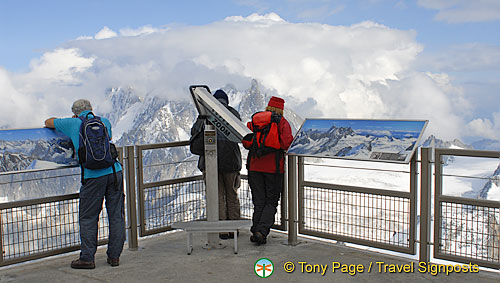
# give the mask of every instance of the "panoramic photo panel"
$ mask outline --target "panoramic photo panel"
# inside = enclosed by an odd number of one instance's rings
[[[316,157],[338,158],[347,159],[371,161],[380,161],[400,163],[409,163],[427,125],[428,120],[358,120],[354,119],[350,120],[336,119],[306,119],[301,128],[295,137],[287,153],[289,154]]]
[[[0,167],[0,172],[5,172],[25,170],[56,168],[62,166],[76,166],[78,163],[75,158],[73,152],[73,145],[69,137],[53,129],[45,128],[34,128],[32,129],[22,129],[0,130],[0,160],[2,161]]]

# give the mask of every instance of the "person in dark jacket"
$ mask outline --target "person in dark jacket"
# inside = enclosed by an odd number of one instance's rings
[[[248,175],[248,179],[252,194],[252,199],[254,206],[250,241],[259,244],[265,244],[267,237],[274,222],[279,199],[283,188],[284,160],[284,151],[288,149],[293,139],[291,128],[287,120],[283,117],[284,101],[282,98],[272,96],[265,111],[270,111],[281,116],[278,125],[278,132],[280,149],[261,155],[253,154],[251,144],[244,140],[243,144],[245,148],[250,149],[247,161]]]
[[[240,220],[240,203],[237,191],[240,186],[240,171],[242,167],[242,161],[240,149],[238,143],[231,141],[217,131],[217,153],[218,175],[219,220]],[[233,107],[229,106],[229,100],[227,94],[222,90],[218,90],[214,93],[214,97],[220,102],[232,113],[241,120],[239,113]],[[194,138],[196,134],[204,131],[205,120],[204,117],[198,117],[195,123],[191,129],[191,134]],[[199,156],[198,167],[200,171],[205,172],[205,158],[203,154]],[[220,239],[234,238],[234,233],[219,233]]]

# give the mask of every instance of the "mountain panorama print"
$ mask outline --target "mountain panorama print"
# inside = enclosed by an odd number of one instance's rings
[[[55,168],[68,165],[72,166],[76,166],[77,162],[73,154],[73,145],[69,137],[53,129],[45,128],[34,128],[31,129],[0,130],[0,172],[4,172],[24,170]]]
[[[339,158],[360,160],[381,161],[400,163],[409,163],[423,133],[428,121],[420,120],[347,120],[325,119],[306,119],[291,145],[287,154],[291,154],[315,157],[322,157]]]

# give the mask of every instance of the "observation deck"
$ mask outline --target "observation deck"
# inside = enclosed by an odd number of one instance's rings
[[[222,249],[207,250],[202,248],[207,236],[198,233],[194,237],[194,249],[191,255],[185,253],[185,232],[168,233],[140,240],[138,251],[132,251],[125,248],[118,267],[110,267],[106,262],[105,247],[101,247],[96,254],[96,270],[77,270],[69,268],[71,260],[78,258],[78,252],[30,262],[16,266],[0,268],[0,282],[170,282],[255,282],[260,279],[254,272],[254,265],[259,258],[268,258],[274,263],[274,271],[268,279],[277,282],[410,282],[498,282],[500,274],[481,271],[477,273],[452,273],[448,275],[441,273],[435,276],[428,272],[418,272],[418,262],[408,259],[316,240],[299,237],[299,244],[295,246],[285,245],[287,238],[285,234],[272,231],[268,243],[260,246],[255,245],[248,240],[250,235],[248,231],[241,231],[239,238],[239,254],[233,254],[231,240],[222,241],[226,247]],[[379,266],[376,262],[402,266],[414,263],[414,272],[390,272],[391,265],[379,272]],[[365,267],[363,272],[349,270],[342,272],[341,267],[332,272],[332,262]],[[289,273],[285,272],[283,267],[286,262],[294,262],[295,270]],[[328,265],[323,276],[321,268],[315,265]],[[307,262],[308,266],[304,263],[304,272],[299,262]],[[372,262],[371,272],[367,270]]]
[[[356,161],[347,166],[317,164],[301,157],[288,156],[288,172],[274,227],[266,245],[257,246],[250,242],[248,230],[241,230],[238,243],[238,254],[233,254],[233,240],[220,241],[227,247],[220,249],[203,249],[207,234],[195,233],[192,254],[186,255],[186,232],[171,229],[175,221],[206,220],[205,190],[202,178],[199,174],[192,174],[197,158],[189,155],[188,141],[172,143],[132,146],[119,149],[125,167],[127,239],[119,266],[112,268],[106,264],[107,217],[104,209],[101,215],[99,237],[100,247],[96,253],[96,270],[76,270],[70,268],[70,262],[78,257],[79,244],[78,223],[78,193],[0,203],[0,282],[143,282],[188,282],[204,280],[210,282],[253,282],[260,279],[254,270],[258,259],[266,258],[274,262],[271,280],[291,282],[359,281],[386,282],[407,280],[417,282],[424,280],[446,282],[473,280],[480,282],[498,282],[500,278],[500,243],[499,238],[500,202],[445,195],[444,189],[448,183],[441,181],[451,175],[443,172],[444,156],[461,156],[498,160],[500,152],[462,150],[424,149],[403,169],[393,169],[381,162],[381,168],[360,168]],[[42,171],[0,173],[0,190],[25,190],[30,187],[40,188],[55,180],[62,187],[72,184],[77,188],[79,181],[79,171],[70,168],[44,175]],[[335,170],[363,170],[364,174],[402,174],[407,180],[407,188],[384,188],[383,186],[329,183],[316,178],[312,168],[322,166],[321,176],[330,175]],[[249,184],[243,175],[242,185],[239,190],[242,218],[251,219],[252,208]],[[428,266],[430,261],[433,265],[450,265],[462,270],[446,274],[446,268],[442,266],[439,274],[433,275],[436,270]],[[178,157],[176,162],[153,163],[152,155]],[[477,265],[479,272],[462,272],[463,266]],[[292,262],[295,268],[294,272],[285,272],[286,262]]]

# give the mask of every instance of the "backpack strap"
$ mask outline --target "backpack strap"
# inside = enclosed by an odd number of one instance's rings
[[[80,164],[81,172],[81,184],[84,185],[85,185],[84,174],[84,169],[83,164]]]
[[[83,162],[81,162],[80,157],[81,156],[78,156],[79,160],[78,160],[80,165],[81,171],[81,184],[84,185],[85,185],[84,173],[84,169]],[[82,124],[80,125],[80,129],[83,125],[88,117],[88,113],[85,117],[81,116],[76,117],[79,119],[80,119]],[[79,133],[80,137],[80,139],[82,139],[81,134],[81,129]],[[90,111],[89,114],[91,113]],[[77,155],[79,155],[78,153]],[[80,151],[80,148],[79,149]]]
[[[116,171],[114,163],[112,166],[114,178],[115,186],[115,188],[118,192],[119,188],[117,180],[117,176]]]

